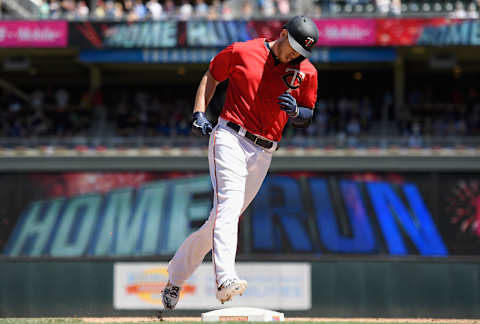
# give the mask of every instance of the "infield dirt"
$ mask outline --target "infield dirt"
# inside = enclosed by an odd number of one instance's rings
[[[307,323],[311,322],[328,323],[399,323],[426,324],[431,323],[438,324],[442,323],[451,324],[480,324],[480,319],[444,319],[422,318],[319,318],[297,317],[292,317],[290,318],[285,318],[285,322],[302,322]],[[83,321],[87,323],[130,323],[153,322],[201,322],[201,317],[165,317],[161,320],[151,317],[93,317],[91,318],[82,318]]]

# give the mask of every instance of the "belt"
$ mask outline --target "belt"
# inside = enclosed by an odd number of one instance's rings
[[[247,131],[246,132],[244,136],[245,137],[250,140],[255,144],[264,148],[269,149],[273,147],[274,143],[274,142],[264,139],[251,133]],[[240,131],[241,127],[241,126],[229,121],[229,122],[226,123],[226,125],[238,133]]]

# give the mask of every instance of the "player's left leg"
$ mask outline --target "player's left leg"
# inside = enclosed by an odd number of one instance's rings
[[[169,279],[167,284],[162,293],[162,299],[165,309],[173,310],[178,302],[180,295],[181,288],[186,280],[189,278],[202,262],[205,256],[212,248],[213,237],[214,209],[212,209],[208,220],[196,231],[189,235],[185,241],[181,245],[169,263],[168,267]]]
[[[169,263],[168,267],[169,279],[167,284],[162,293],[162,299],[165,309],[171,310],[174,309],[179,299],[181,288],[186,280],[189,278],[202,262],[205,256],[212,249],[214,216],[213,214],[215,209],[212,209],[209,219],[196,231],[189,235],[185,241],[181,245]]]

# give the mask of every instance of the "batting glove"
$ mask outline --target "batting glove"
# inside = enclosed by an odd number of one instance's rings
[[[291,118],[296,118],[299,114],[299,108],[297,104],[296,99],[289,93],[286,92],[284,93],[278,97],[280,108],[287,113],[287,115]]]
[[[196,112],[193,114],[192,131],[195,135],[201,136],[201,135],[205,136],[209,136],[211,134],[213,127],[212,125],[203,112]]]

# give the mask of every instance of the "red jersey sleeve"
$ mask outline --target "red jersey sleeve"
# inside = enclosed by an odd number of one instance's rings
[[[315,69],[314,72],[308,74],[306,80],[302,83],[301,92],[301,99],[298,106],[314,109],[317,97],[317,88],[318,86],[317,73]]]
[[[231,44],[220,52],[212,59],[210,63],[209,68],[210,73],[216,81],[221,82],[228,78],[231,70],[232,65],[232,60],[234,48],[234,44]]]

